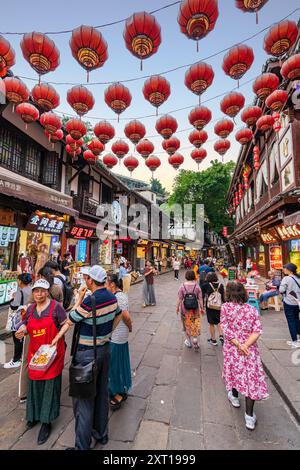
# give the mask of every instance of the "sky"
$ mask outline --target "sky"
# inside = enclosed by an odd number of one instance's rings
[[[184,75],[190,64],[199,61],[205,61],[213,67],[215,74],[213,85],[202,95],[202,103],[212,110],[212,122],[205,128],[209,136],[209,141],[204,146],[209,154],[200,167],[200,171],[208,168],[212,160],[221,158],[212,148],[217,137],[214,133],[215,122],[224,117],[220,109],[221,99],[218,95],[231,91],[237,86],[237,82],[226,76],[221,67],[225,51],[210,59],[205,58],[238,43],[279,21],[300,6],[299,0],[269,0],[259,14],[259,22],[257,26],[254,14],[244,13],[235,7],[235,0],[219,0],[219,16],[214,30],[199,42],[199,53],[196,49],[196,43],[181,33],[177,20],[179,5],[174,5],[154,14],[161,27],[162,42],[157,53],[143,62],[143,69],[141,73],[139,60],[126,49],[123,37],[124,23],[100,28],[101,32],[108,44],[108,59],[102,68],[97,69],[90,74],[90,84],[86,84],[86,72],[72,56],[69,45],[70,33],[49,36],[53,39],[60,52],[60,66],[53,72],[44,75],[43,82],[69,82],[87,85],[95,99],[95,106],[84,118],[94,124],[103,119],[110,120],[116,131],[116,138],[106,146],[105,153],[110,151],[111,143],[117,138],[125,138],[124,127],[131,119],[140,118],[147,130],[146,136],[155,146],[154,154],[160,158],[162,163],[155,175],[167,189],[171,191],[176,171],[168,164],[168,156],[162,149],[162,139],[155,130],[156,110],[144,98],[142,90],[146,75],[163,74],[171,84],[171,96],[159,109],[159,114],[170,114],[178,120],[178,130],[175,135],[181,140],[180,152],[184,157],[184,163],[181,168],[197,171],[197,166],[189,154],[193,149],[187,137],[192,129],[188,119],[189,110],[198,105],[198,97],[184,86]],[[105,24],[126,18],[139,11],[151,11],[172,3],[172,0],[110,0],[109,2],[101,0],[69,1],[53,0],[49,3],[33,0],[22,2],[18,0],[11,0],[2,4],[0,16],[0,34],[6,32],[50,32],[73,29],[83,24],[93,26]],[[121,116],[120,123],[104,101],[104,91],[108,85],[93,85],[92,82],[110,82],[126,80],[139,77],[139,80],[126,84],[132,95],[132,104]],[[268,57],[263,48],[263,40],[265,31],[246,43],[254,49],[255,60],[252,67],[240,82],[240,91],[246,97],[246,106],[252,104],[254,97],[252,86],[254,80],[262,71],[262,67]],[[38,80],[37,74],[23,58],[20,46],[21,35],[5,35],[16,51],[16,63],[13,69],[15,75],[27,77],[24,81],[31,90]],[[231,148],[224,158],[224,162],[237,160],[240,148],[234,137],[237,130],[244,126],[237,116],[235,131],[230,135]],[[130,152],[138,157],[140,165],[131,175],[135,178],[150,182],[151,173],[140,156],[134,150],[134,146],[130,143]],[[54,84],[61,98],[61,103],[56,112],[75,114],[66,101],[66,94],[71,85]],[[114,168],[117,174],[130,175],[123,163]],[[187,66],[170,74],[163,72],[183,65]],[[299,10],[289,18],[298,21],[300,14]],[[185,107],[190,108],[176,112],[172,111]]]

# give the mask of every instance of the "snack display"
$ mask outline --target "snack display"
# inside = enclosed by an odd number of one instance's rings
[[[42,345],[34,355],[31,360],[29,364],[29,369],[34,370],[47,370],[54,360],[56,356],[57,352],[56,348],[55,346],[51,347],[50,345]]]

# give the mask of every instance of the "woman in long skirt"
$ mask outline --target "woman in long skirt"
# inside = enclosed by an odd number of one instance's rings
[[[153,267],[150,261],[146,261],[146,263],[144,273],[145,278],[143,288],[143,298],[144,300],[143,307],[150,306],[148,305],[154,306],[156,305],[156,301],[154,287],[154,275],[158,274],[157,270]]]

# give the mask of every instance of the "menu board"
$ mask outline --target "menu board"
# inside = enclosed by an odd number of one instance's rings
[[[291,240],[291,252],[300,252],[300,239],[294,239],[296,240]]]
[[[18,285],[17,281],[15,280],[13,281],[6,281],[0,282],[0,305],[11,301],[13,294],[17,291]]]
[[[17,242],[16,241],[18,232],[18,228],[16,227],[0,226],[0,247],[8,247],[9,243]]]
[[[228,280],[231,281],[235,280],[236,276],[236,268],[232,267],[228,269]]]
[[[279,270],[283,269],[282,254],[282,249],[280,245],[270,245],[269,249],[270,261],[270,266],[271,270]]]

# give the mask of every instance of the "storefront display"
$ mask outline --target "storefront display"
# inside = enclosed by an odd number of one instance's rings
[[[280,245],[270,245],[269,247],[270,267],[271,270],[282,270],[283,266],[282,253],[282,249]]]
[[[82,223],[73,225],[70,229],[66,234],[67,238],[67,249],[71,254],[74,261],[81,263],[90,263],[92,254],[92,251],[94,254],[94,244],[98,243],[98,238],[96,234],[96,225],[89,222],[86,222],[86,225],[82,225],[85,223],[84,221],[79,221]],[[96,256],[98,263],[99,256]]]
[[[290,246],[289,261],[293,263],[297,266],[298,270],[297,268],[298,272],[300,269],[300,239],[290,240]]]
[[[17,279],[18,273],[19,272],[6,271],[2,271],[4,272],[0,272],[0,305],[7,303],[11,301],[13,297],[13,294],[17,291],[18,285]]]
[[[7,270],[11,269],[13,254],[14,256],[14,249],[18,234],[18,228],[14,227],[4,226],[0,226],[0,271]]]
[[[259,257],[258,262],[259,266],[265,266],[266,263],[265,258],[265,249],[263,245],[260,245],[259,248]]]

